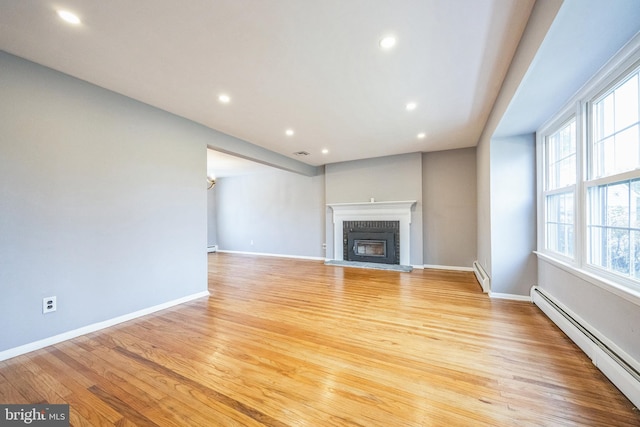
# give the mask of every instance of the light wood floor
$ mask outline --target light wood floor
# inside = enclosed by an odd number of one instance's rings
[[[322,262],[222,254],[209,254],[209,285],[211,296],[0,363],[0,403],[70,403],[72,425],[165,426],[521,426],[617,426],[640,425],[640,413],[538,309],[530,303],[492,300],[483,295],[472,273],[428,270],[403,273],[325,266]]]

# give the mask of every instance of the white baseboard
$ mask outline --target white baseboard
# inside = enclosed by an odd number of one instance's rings
[[[207,253],[211,253],[219,251],[218,250],[218,245],[214,245],[212,246],[208,246],[207,249]]]
[[[425,269],[439,269],[443,270],[460,271],[465,271],[472,272],[474,268],[468,267],[453,266],[437,265],[432,265],[426,264],[422,267]]]
[[[101,330],[111,326],[150,314],[162,310],[200,298],[210,295],[208,291],[201,292],[137,311],[104,321],[96,323],[27,344],[0,352],[0,361],[6,360],[27,353],[52,345],[83,335]]]
[[[529,296],[517,295],[515,294],[497,293],[489,291],[488,294],[490,298],[497,299],[511,300],[516,301],[520,301],[531,302],[531,297]]]
[[[222,253],[238,254],[247,255],[257,256],[274,257],[284,258],[301,259],[310,260],[325,261],[326,257],[297,256],[299,255],[274,254],[268,253],[248,252],[244,251],[224,250],[218,249],[217,252]]]
[[[640,378],[637,374],[640,370],[640,363],[604,336],[592,326],[546,292],[535,286],[531,288],[531,300],[576,344],[609,379],[636,407],[640,407]]]

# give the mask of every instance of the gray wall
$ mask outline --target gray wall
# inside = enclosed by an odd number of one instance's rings
[[[461,267],[470,268],[476,257],[477,245],[476,148],[463,149],[426,153],[422,155],[423,172],[424,264],[431,265]]]
[[[310,177],[275,169],[273,171],[218,179],[215,189],[217,213],[216,212],[218,246],[220,250],[225,250],[271,254],[316,257],[323,258],[324,226],[324,175]]]
[[[365,202],[373,198],[377,201],[393,201],[418,200],[412,211],[411,236],[411,265],[423,265],[423,259],[422,226],[423,222],[422,211],[423,207],[422,198],[422,153],[413,153],[400,155],[338,163],[326,165],[325,171],[326,181],[326,204],[337,203]],[[333,258],[333,226],[331,221],[332,213],[331,209],[325,209],[326,215],[326,231],[327,254],[329,258]]]
[[[207,246],[210,247],[218,244],[217,229],[217,218],[216,197],[217,189],[215,187],[207,191]]]
[[[529,134],[481,141],[477,148],[477,184],[478,206],[477,218],[478,230],[477,258],[491,279],[491,292],[495,293],[527,296],[531,287],[537,283],[537,260],[533,252],[536,248],[536,189],[535,134]]]
[[[206,237],[206,146],[209,133],[202,127],[170,114],[0,51],[0,243],[0,326],[0,351],[9,349],[207,290]],[[54,295],[58,297],[58,311],[42,315],[42,298]]]
[[[501,166],[494,165],[494,153],[499,147],[494,146],[493,138],[500,127],[513,128],[504,120],[523,80],[531,66],[538,51],[564,0],[546,0],[536,2],[511,63],[477,146],[478,224],[477,234],[478,238],[478,261],[492,279],[491,283],[493,287],[494,253],[507,251],[516,234],[509,234],[505,232],[493,232],[493,227],[502,227],[493,221],[494,199],[494,176],[501,176],[502,172],[493,173],[493,167],[506,168],[508,163]],[[508,293],[510,286],[502,283],[495,292]],[[527,132],[518,128],[518,132],[507,132],[501,135],[506,137]],[[528,102],[541,102],[542,97],[538,97]],[[512,197],[505,191],[500,191],[503,197]],[[529,236],[532,230],[527,230],[525,236]],[[505,157],[499,154],[495,158],[501,159]],[[520,285],[516,285],[514,290],[520,289]],[[514,197],[519,197],[517,189]]]
[[[493,139],[491,143],[491,196],[491,242],[493,242],[491,254],[491,292],[527,296],[532,286],[537,283],[537,260],[533,252],[536,248],[536,175],[535,152],[535,134]]]
[[[482,140],[476,148],[477,198],[477,260],[481,265],[490,278],[492,269],[491,264],[491,184],[490,172],[491,170],[490,159],[490,140]]]

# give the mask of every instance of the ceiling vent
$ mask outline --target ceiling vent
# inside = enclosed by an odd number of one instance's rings
[[[292,153],[297,156],[307,156],[311,153],[304,151],[300,151]]]

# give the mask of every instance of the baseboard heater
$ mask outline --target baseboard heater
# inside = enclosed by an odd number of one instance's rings
[[[483,290],[483,292],[488,293],[490,289],[490,279],[488,275],[481,265],[480,265],[478,261],[473,261],[473,270],[475,274],[477,279],[481,286]]]
[[[531,290],[531,299],[565,334],[589,356],[596,367],[601,370],[636,407],[640,407],[640,370],[637,368],[638,364],[626,360],[631,358],[627,355],[622,355],[620,350],[614,350],[591,331],[589,325],[569,310],[534,285]]]

